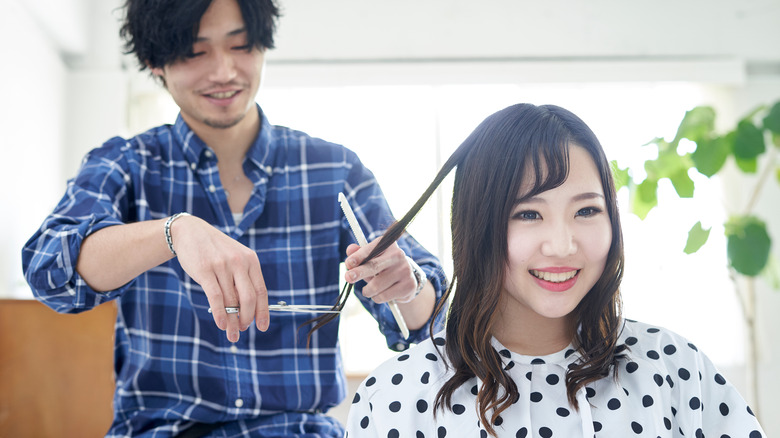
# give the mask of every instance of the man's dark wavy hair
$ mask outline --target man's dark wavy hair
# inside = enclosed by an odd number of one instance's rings
[[[126,53],[134,53],[139,62],[140,71],[149,68],[160,68],[182,59],[191,54],[193,43],[197,35],[200,21],[213,0],[127,0],[124,6],[126,13],[119,35],[124,39]],[[280,12],[273,0],[236,0],[240,8],[247,32],[247,44],[260,49],[274,49],[274,35]]]

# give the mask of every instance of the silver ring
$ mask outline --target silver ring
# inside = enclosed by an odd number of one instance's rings
[[[238,307],[225,307],[225,310],[227,314],[238,314],[240,308]],[[212,309],[210,308],[208,308],[208,312],[211,313],[212,313]]]

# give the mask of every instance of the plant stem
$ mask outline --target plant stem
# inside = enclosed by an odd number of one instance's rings
[[[775,166],[776,158],[776,148],[770,144],[767,156],[767,162],[753,189],[750,199],[745,209],[745,216],[749,215],[753,209],[759,197],[759,195],[765,183]]]
[[[746,299],[748,306],[748,312],[746,312],[748,335],[748,341],[750,348],[750,370],[753,402],[752,409],[755,416],[759,418],[760,395],[759,392],[759,367],[758,346],[756,330],[756,304],[755,281],[753,277],[746,278]]]

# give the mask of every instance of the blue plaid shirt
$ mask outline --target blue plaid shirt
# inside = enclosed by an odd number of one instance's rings
[[[310,349],[305,348],[308,327],[297,329],[311,314],[276,312],[271,315],[270,327],[266,333],[251,328],[233,345],[214,324],[203,289],[184,272],[175,258],[150,270],[117,290],[101,294],[91,289],[74,269],[82,241],[89,235],[107,226],[163,218],[183,210],[199,217],[258,253],[271,304],[281,300],[291,304],[335,304],[340,286],[339,266],[353,237],[336,200],[339,192],[345,193],[369,239],[378,238],[394,218],[376,181],[351,150],[287,128],[270,125],[258,106],[263,125],[242,166],[255,187],[239,223],[235,223],[219,178],[216,156],[179,117],[174,125],[160,126],[128,140],[116,137],[88,154],[77,176],[68,183],[66,195],[22,250],[26,278],[37,298],[57,312],[78,313],[115,299],[119,308],[115,331],[115,416],[108,436],[173,436],[195,423],[223,423],[211,436],[253,436],[342,437],[343,427],[324,413],[344,399],[346,386],[339,347],[337,320],[314,333]],[[424,269],[440,298],[447,281],[437,260],[408,235],[398,245]],[[394,350],[407,347],[387,305],[375,305],[357,294]],[[418,342],[427,337],[427,329],[413,331],[408,342]]]

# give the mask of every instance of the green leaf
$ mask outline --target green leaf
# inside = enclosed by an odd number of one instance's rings
[[[768,262],[762,272],[762,276],[771,287],[776,290],[780,289],[780,260],[772,254],[770,253]]]
[[[657,205],[657,180],[653,180],[648,178],[638,185],[629,186],[633,189],[630,195],[631,205],[631,211],[643,220],[645,219],[650,210]]]
[[[766,150],[763,132],[751,122],[747,120],[742,120],[737,127],[734,148],[734,155],[739,159],[744,160],[748,160],[756,158]]]
[[[630,178],[628,168],[622,169],[619,166],[616,160],[613,160],[609,163],[612,170],[615,186],[615,191],[619,190],[623,187],[625,187],[629,185]]]
[[[780,100],[771,108],[767,116],[763,120],[763,125],[765,129],[769,129],[774,134],[780,135]]]
[[[757,173],[757,158],[749,159],[741,159],[735,157],[737,166],[745,173]]]
[[[694,194],[695,185],[685,170],[681,170],[675,174],[670,176],[669,180],[670,179],[677,193],[680,198],[692,198]]]
[[[672,144],[676,145],[682,138],[686,138],[692,141],[697,142],[703,139],[707,139],[710,135],[714,128],[715,116],[715,112],[713,108],[708,106],[700,106],[694,108],[686,113],[678,128],[675,138]]]
[[[688,237],[684,251],[687,254],[691,254],[696,252],[707,242],[711,229],[709,228],[705,230],[702,226],[700,220],[692,227],[688,233]]]
[[[762,271],[767,263],[771,246],[771,240],[767,232],[765,223],[754,216],[732,218],[726,225],[727,251],[729,261],[736,271],[747,276],[756,276]]]
[[[698,172],[710,178],[719,171],[725,163],[728,156],[731,152],[730,145],[724,137],[717,137],[717,138],[706,140],[699,140],[696,150],[691,154],[691,158],[695,165]]]

